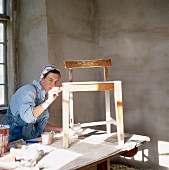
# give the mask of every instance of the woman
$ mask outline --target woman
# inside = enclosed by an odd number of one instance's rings
[[[9,135],[9,140],[10,142],[18,139],[22,139],[26,140],[39,137],[43,131],[48,131],[61,132],[63,128],[59,128],[55,126],[53,126],[47,123],[48,117],[49,119],[49,114],[47,109],[52,102],[57,98],[59,93],[61,92],[61,88],[57,87],[60,79],[61,77],[60,70],[53,64],[49,64],[44,67],[44,68],[41,73],[39,81],[34,80],[33,82],[22,87],[17,90],[12,97],[7,111],[6,118],[6,123],[10,126]]]

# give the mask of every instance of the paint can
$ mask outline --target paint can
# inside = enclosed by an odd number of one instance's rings
[[[0,155],[8,151],[8,147],[9,137],[9,125],[1,125],[0,123]]]

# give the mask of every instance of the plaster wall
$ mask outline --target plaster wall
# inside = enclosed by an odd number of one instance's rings
[[[50,0],[46,0],[47,17],[48,39],[48,53],[49,61],[57,64],[61,71],[62,75],[61,82],[68,81],[68,70],[65,69],[63,61],[68,60],[72,60],[76,59],[80,60],[89,59],[95,59],[96,57],[95,53],[96,49],[95,36],[95,5],[94,1],[80,1],[76,0],[70,1]],[[99,93],[88,94],[90,93],[82,93],[74,93],[74,105],[75,123],[86,122],[90,121],[92,119],[101,119],[101,114],[99,115],[96,113],[100,110],[95,108],[95,104],[98,94]],[[98,78],[98,69],[93,70],[89,69],[81,70],[83,69],[73,70],[73,79],[81,81],[84,80],[92,80]],[[57,124],[62,122],[57,120],[62,120],[61,114],[62,110],[61,105],[61,97],[51,105],[50,110],[51,117],[48,119],[52,122]]]
[[[60,84],[63,82],[68,81],[68,71],[64,67],[63,60],[84,59],[95,59],[96,57],[95,10],[95,1],[80,1],[76,0],[70,1],[50,0],[42,1],[28,1],[22,0],[20,3],[20,19],[19,42],[19,52],[20,82],[20,86],[30,82],[34,79],[37,79],[43,66],[48,63],[55,63],[61,71],[62,77]],[[75,122],[87,122],[93,119],[97,120],[101,119],[101,114],[97,115],[101,108],[95,108],[96,102],[99,94],[97,93],[90,94],[86,93],[79,93],[74,95],[75,111]],[[62,107],[61,103],[62,95],[49,107],[50,114],[49,123],[59,126],[62,126]],[[74,70],[74,80],[95,80],[99,79],[98,73],[98,69],[92,70],[89,69],[85,70]],[[76,115],[80,112],[80,116]],[[84,109],[88,107],[88,110]]]
[[[162,1],[158,0],[143,1],[135,0],[126,0],[128,1],[120,0],[105,0],[107,1],[98,0],[97,43],[98,46],[97,51],[98,52],[97,56],[109,56],[112,58],[113,66],[110,75],[111,79],[116,80],[122,80],[123,84],[124,121],[125,128],[125,132],[140,134],[149,136],[151,138],[151,142],[145,145],[143,149],[147,149],[148,151],[146,160],[144,156],[137,162],[133,161],[133,165],[140,167],[145,167],[142,169],[168,169],[169,165],[167,159],[169,160],[167,156],[168,150],[166,146],[169,148],[169,120],[168,116],[169,104],[169,86],[168,88],[169,81],[168,77],[169,71],[169,52],[168,48],[169,40],[169,4],[167,0]],[[132,161],[126,160],[123,162],[128,163]],[[162,153],[162,147],[166,151]]]
[[[37,1],[32,0],[26,1],[28,0],[22,0],[20,1],[19,2],[19,32],[18,50],[19,52],[19,73],[18,77],[19,81],[19,86],[32,82],[34,79],[38,79],[41,71],[44,66],[48,61],[47,30],[46,8],[45,0],[35,0]]]

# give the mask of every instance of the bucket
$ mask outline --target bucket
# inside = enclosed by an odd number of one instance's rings
[[[9,125],[0,125],[0,155],[8,151],[8,147],[9,137]]]

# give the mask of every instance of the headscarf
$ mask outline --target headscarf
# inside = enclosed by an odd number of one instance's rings
[[[41,74],[40,75],[40,80],[39,78],[40,81],[44,78],[45,74],[52,70],[56,70],[60,72],[60,71],[55,64],[47,64],[42,70]]]

